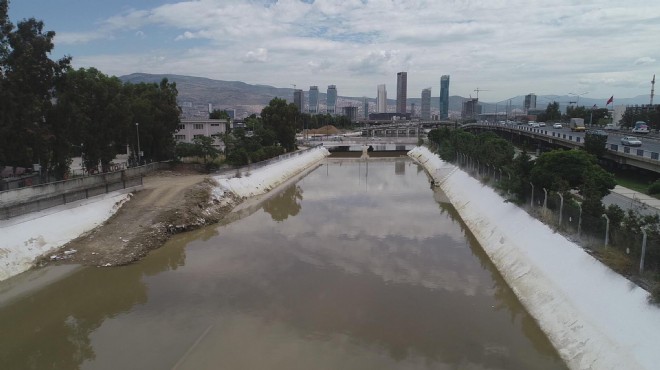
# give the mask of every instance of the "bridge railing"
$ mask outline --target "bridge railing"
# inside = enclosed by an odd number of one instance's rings
[[[531,134],[536,134],[574,143],[576,146],[580,146],[584,145],[584,138],[574,133],[560,132],[549,130],[542,128],[519,126],[505,125],[490,123],[480,123],[476,124],[468,124],[467,127],[493,127],[512,131],[527,132]],[[645,158],[655,161],[660,161],[660,152],[656,151],[633,147],[616,144],[607,144],[607,148],[608,150],[624,156],[629,156]]]

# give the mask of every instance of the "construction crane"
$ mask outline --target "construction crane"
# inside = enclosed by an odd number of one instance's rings
[[[474,91],[477,93],[476,96],[477,101],[479,98],[479,92],[482,91],[490,91],[492,90],[480,89],[477,87]]]

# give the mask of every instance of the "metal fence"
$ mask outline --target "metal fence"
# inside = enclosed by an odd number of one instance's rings
[[[230,168],[231,172],[228,175],[237,177],[248,176],[250,172],[260,168],[292,158],[296,157],[308,152],[316,149],[322,145],[319,144],[306,149],[301,150],[280,155],[276,157],[266,160],[250,164],[245,166]],[[221,172],[227,172],[227,168],[223,171]]]
[[[649,228],[634,227],[634,221],[617,225],[610,222],[607,215],[594,216],[583,212],[579,198],[550,191],[530,183],[520,200],[520,207],[555,230],[607,262],[610,267],[644,285],[644,279],[652,279],[654,275],[660,274],[660,235]],[[510,174],[499,168],[487,165],[474,158],[458,153],[455,163],[472,176],[489,185],[501,189],[506,198],[504,183],[511,180]],[[645,206],[637,200],[631,200],[634,210]]]

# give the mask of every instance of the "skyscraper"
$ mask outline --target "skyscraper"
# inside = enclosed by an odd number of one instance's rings
[[[449,88],[450,76],[448,75],[442,75],[440,82],[440,119],[448,119],[449,92]]]
[[[406,105],[407,99],[407,72],[397,72],[397,96],[396,109],[396,113],[407,113]]]
[[[337,92],[336,86],[334,85],[329,85],[327,89],[327,110],[326,108],[327,113],[332,115],[336,114]]]
[[[364,119],[368,119],[369,109],[369,103],[367,97],[363,97],[363,117]]]
[[[295,89],[294,92],[294,103],[300,112],[304,111],[303,110],[304,92],[300,89]]]
[[[309,93],[309,113],[311,114],[315,114],[319,113],[319,106],[318,97],[319,95],[318,86],[310,86]]]
[[[537,98],[535,94],[533,93],[529,93],[531,94],[526,95],[524,101],[524,105],[525,111],[529,110],[530,109],[535,109],[536,107],[536,100]]]
[[[387,95],[386,86],[385,84],[381,84],[377,86],[377,113],[387,113]]]
[[[423,89],[421,95],[421,119],[424,120],[430,120],[431,116],[431,87],[425,89]]]

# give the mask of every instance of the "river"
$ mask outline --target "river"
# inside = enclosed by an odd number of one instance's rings
[[[259,204],[244,209],[234,221],[179,235],[137,264],[114,268],[55,266],[34,270],[0,283],[0,369],[510,369],[566,369],[552,345],[509,288],[439,191],[432,190],[424,170],[408,159],[359,161],[328,158],[310,174],[277,190]]]

